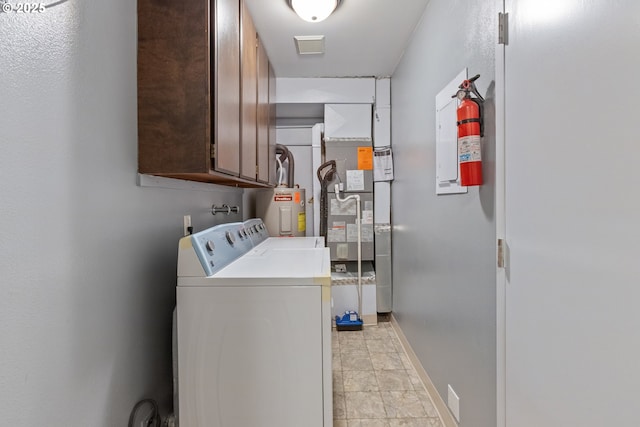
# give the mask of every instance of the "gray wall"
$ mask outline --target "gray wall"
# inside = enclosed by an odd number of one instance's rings
[[[183,190],[136,186],[136,2],[127,0],[101,1],[70,0],[38,14],[0,14],[0,68],[2,75],[0,102],[0,406],[2,426],[125,426],[134,403],[145,396],[159,400],[165,412],[171,405],[171,318],[175,297],[175,267],[178,239],[182,232],[182,215],[191,213],[196,231],[221,221],[240,220],[242,215],[214,217],[208,212],[212,203],[241,203],[242,191],[222,188],[215,191]]]
[[[495,247],[496,225],[494,212],[495,174],[494,52],[497,35],[495,27],[496,12],[493,1],[431,0],[409,46],[392,78],[392,133],[395,175],[392,191],[394,313],[411,344],[441,395],[447,400],[447,384],[451,384],[460,398],[461,426],[496,427],[496,284]],[[469,67],[469,76],[479,73],[478,88],[485,97],[486,129],[483,141],[484,185],[479,188],[470,188],[468,194],[435,196],[435,95],[465,67]]]

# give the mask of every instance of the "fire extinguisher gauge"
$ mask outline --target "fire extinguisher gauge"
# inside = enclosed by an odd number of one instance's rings
[[[466,90],[462,90],[462,89],[457,91],[456,96],[459,100],[463,100],[464,98],[468,96],[468,92]]]

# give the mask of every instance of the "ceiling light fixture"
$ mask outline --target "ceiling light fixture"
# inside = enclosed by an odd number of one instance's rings
[[[343,0],[288,0],[290,6],[298,15],[302,19],[309,22],[319,22],[324,20],[331,15],[336,8]]]

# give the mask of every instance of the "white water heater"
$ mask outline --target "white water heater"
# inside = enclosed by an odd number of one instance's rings
[[[256,215],[261,218],[266,226],[270,236],[275,237],[306,237],[305,189],[296,188],[276,187],[271,189],[258,191],[256,197]]]

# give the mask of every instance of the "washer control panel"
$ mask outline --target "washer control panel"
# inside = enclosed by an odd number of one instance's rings
[[[256,218],[245,220],[244,225],[246,230],[252,242],[254,247],[261,243],[270,237],[267,228],[262,219]]]
[[[244,222],[221,224],[191,235],[192,245],[205,272],[206,276],[211,276],[237,259],[251,250],[255,246],[265,240],[269,237],[266,227],[261,219],[251,219]]]
[[[244,227],[243,223],[229,223],[227,224],[221,224],[194,234],[191,237],[193,247],[207,276],[214,274],[253,248],[253,244],[250,238],[241,232]]]

